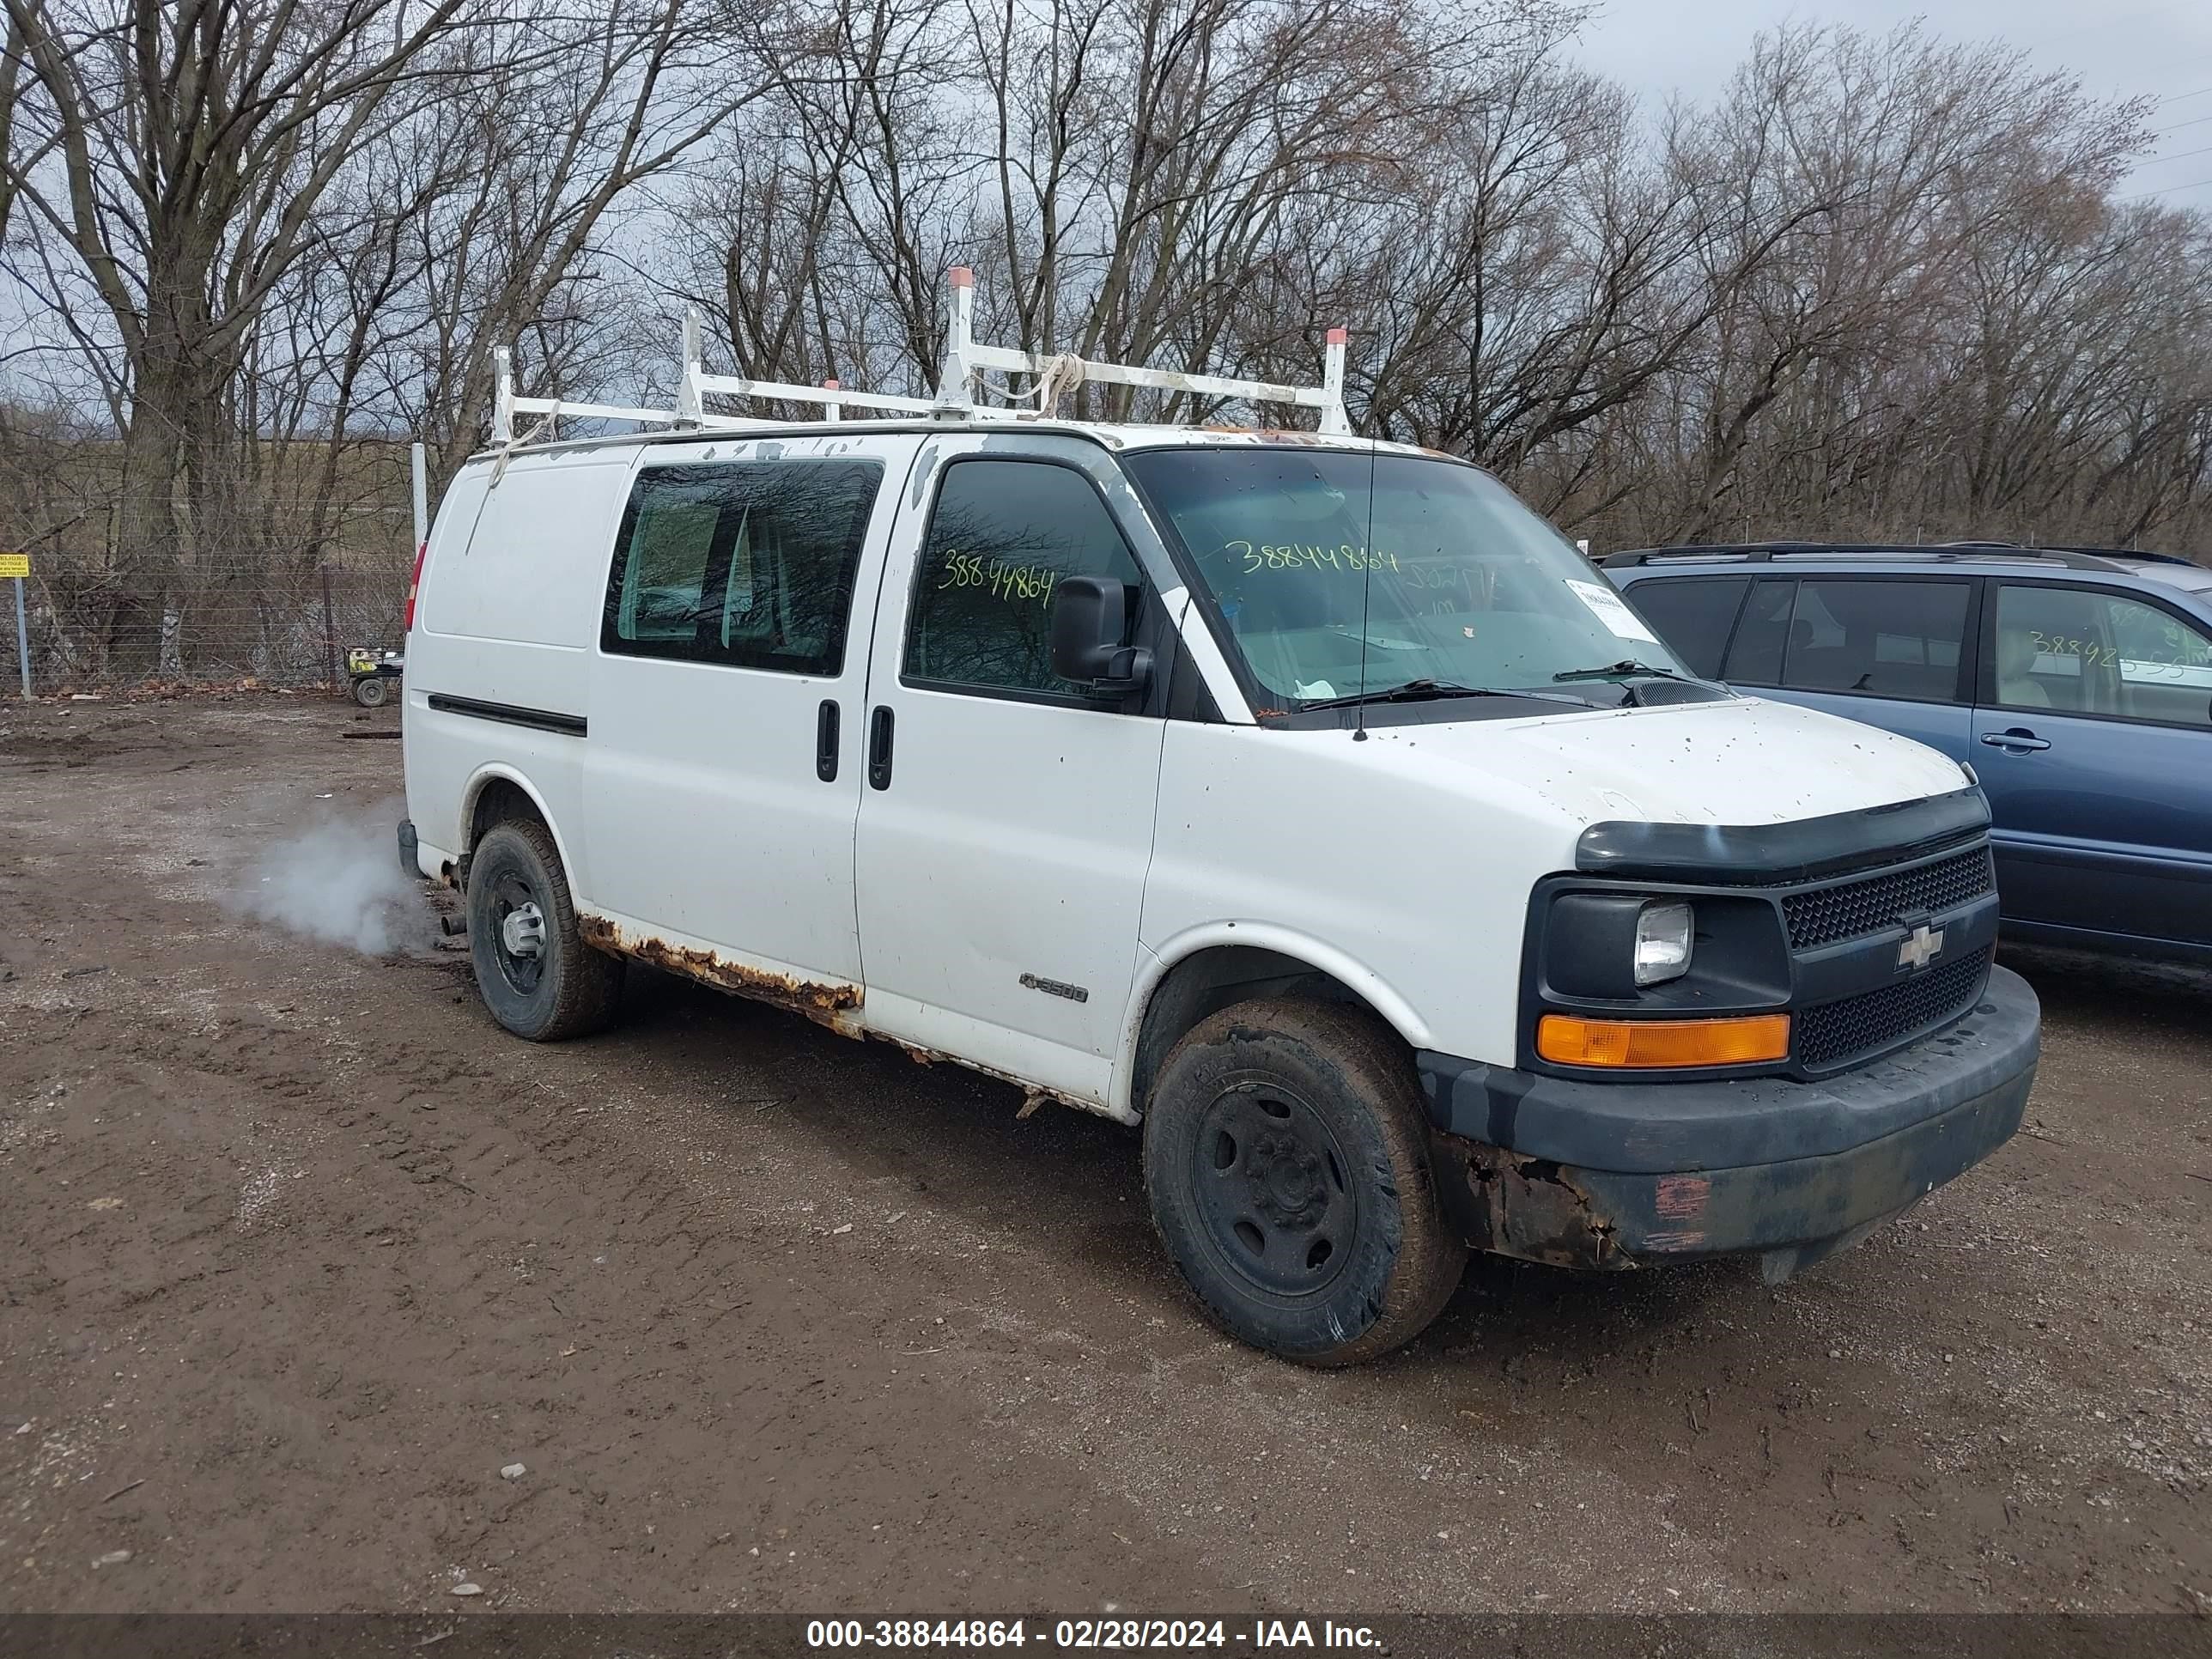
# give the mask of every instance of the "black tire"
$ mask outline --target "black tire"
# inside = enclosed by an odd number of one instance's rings
[[[1364,1012],[1330,1003],[1288,1000],[1246,1001],[1208,1018],[1182,1038],[1163,1066],[1144,1124],[1146,1182],[1158,1231],[1210,1320],[1232,1336],[1284,1358],[1312,1366],[1344,1366],[1375,1358],[1407,1341],[1433,1321],[1460,1281],[1468,1252],[1446,1230],[1437,1209],[1418,1085],[1395,1036]]]
[[[386,678],[380,675],[371,674],[355,678],[350,692],[356,703],[366,708],[374,708],[384,706],[389,699],[390,689]]]
[[[623,962],[583,944],[566,878],[550,834],[541,823],[511,818],[496,825],[480,840],[470,865],[467,891],[468,929],[475,975],[483,1000],[498,1023],[517,1036],[534,1042],[552,1042],[587,1034],[608,1024],[617,1010],[623,976]],[[541,939],[535,955],[510,950],[505,929],[511,916],[535,905]]]

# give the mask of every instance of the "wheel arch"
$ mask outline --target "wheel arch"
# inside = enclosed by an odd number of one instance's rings
[[[1184,1033],[1218,1009],[1255,996],[1274,994],[1317,995],[1364,1008],[1393,1030],[1411,1050],[1431,1047],[1429,1027],[1407,1000],[1376,973],[1344,951],[1283,927],[1226,921],[1193,930],[1171,940],[1157,954],[1150,953],[1133,995],[1121,1045],[1123,1061],[1114,1071],[1111,1115],[1133,1121],[1140,1118],[1162,1061]]]
[[[483,835],[497,823],[516,815],[537,818],[551,837],[573,894],[578,884],[578,866],[561,827],[546,804],[542,792],[518,769],[504,763],[488,763],[472,775],[463,794],[463,846],[459,848],[455,884],[465,886],[466,867]]]

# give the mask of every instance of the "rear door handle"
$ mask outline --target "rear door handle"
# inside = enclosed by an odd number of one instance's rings
[[[2014,730],[2000,732],[1995,732],[1982,734],[1980,740],[1983,744],[2008,750],[2024,751],[2045,750],[2052,746],[2049,740],[2040,738],[2024,730]]]
[[[879,705],[872,712],[870,723],[867,776],[870,786],[878,791],[889,788],[892,770],[894,718],[892,710],[887,706]]]
[[[841,720],[840,705],[834,700],[825,699],[820,703],[817,714],[817,776],[824,782],[834,782],[838,774]]]

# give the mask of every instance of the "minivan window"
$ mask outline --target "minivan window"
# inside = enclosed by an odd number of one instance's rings
[[[2191,623],[2159,607],[2104,590],[2004,583],[1997,590],[1995,690],[1997,704],[2013,709],[2040,709],[2200,726],[2212,726],[2212,640]]]
[[[907,680],[945,687],[1089,702],[1083,692],[1053,672],[1049,657],[1053,592],[1062,578],[1080,574],[1113,577],[1133,589],[1128,611],[1133,627],[1142,573],[1093,483],[1073,467],[1042,461],[958,459],[946,466],[919,562],[902,672]]]
[[[793,461],[653,466],[637,477],[618,533],[602,622],[601,648],[611,653],[670,658],[804,674],[834,675],[842,672],[855,569],[883,468],[875,461]]]
[[[1296,447],[1237,449],[1217,446],[1137,452],[1123,465],[1177,532],[1249,677],[1279,710],[1432,682],[1437,686],[1565,693],[1555,677],[1627,662],[1676,672],[1678,660],[1572,545],[1484,471],[1448,460]]]
[[[1796,580],[1786,578],[1763,578],[1755,584],[1728,653],[1723,678],[1729,681],[1773,686],[1780,682],[1784,649],[1788,641],[1796,591]]]
[[[1955,701],[1970,595],[1966,582],[1851,578],[1807,579],[1800,580],[1791,617],[1781,684],[1793,690],[1848,693],[1915,701]]]
[[[1629,597],[1692,673],[1710,678],[1720,676],[1723,654],[1749,580],[1744,577],[1648,580],[1630,587]]]

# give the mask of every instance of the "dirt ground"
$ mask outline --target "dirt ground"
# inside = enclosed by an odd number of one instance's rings
[[[2212,1610],[2212,981],[2030,961],[2049,1024],[2027,1133],[1890,1231],[1777,1290],[1736,1263],[1616,1279],[1479,1263],[1443,1319],[1406,1353],[1351,1373],[1306,1373],[1237,1348],[1199,1323],[1148,1228],[1132,1133],[1056,1108],[1018,1122],[1013,1090],[641,970],[615,1034],[544,1048],[507,1039],[478,1005],[463,956],[424,946],[375,957],[251,919],[236,904],[270,846],[325,820],[356,826],[386,860],[400,787],[398,744],[346,739],[397,722],[317,698],[8,707],[0,728],[0,1610],[436,1609],[465,1581],[495,1608],[999,1613],[1338,1607],[1379,1611]]]

